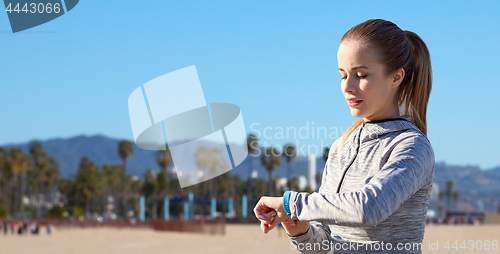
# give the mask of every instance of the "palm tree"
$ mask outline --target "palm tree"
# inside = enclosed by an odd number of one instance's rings
[[[458,192],[454,192],[453,195],[453,206],[454,210],[457,210],[457,205],[459,197],[460,196]]]
[[[45,156],[46,156],[46,154],[43,148],[41,143],[39,142],[34,142],[30,148],[30,153],[34,159],[38,159],[37,160]]]
[[[202,147],[198,148],[198,150],[196,154],[196,164],[198,168],[202,170],[202,177],[200,177],[200,181],[204,175],[207,174],[208,171],[211,166],[210,163],[211,159],[209,158],[213,155],[210,154],[210,150],[208,148],[202,146]],[[209,190],[209,182],[207,181],[203,181],[202,183],[202,187],[204,195],[205,200],[207,203],[210,197]],[[206,215],[207,211],[207,206],[205,203],[203,206],[203,215]]]
[[[272,175],[274,168],[280,166],[281,164],[281,160],[279,154],[276,149],[277,148],[274,147],[266,149],[266,152],[262,154],[261,158],[261,162],[264,167],[265,167],[267,171],[269,176],[268,189],[269,195],[271,195],[272,196],[274,192]]]
[[[452,180],[448,180],[446,184],[446,188],[445,195],[447,199],[447,211],[449,211],[451,210],[450,203],[453,193],[453,186],[454,184]]]
[[[30,148],[30,152],[33,163],[33,172],[30,178],[32,186],[34,187],[36,200],[37,200],[36,205],[36,218],[40,217],[41,209],[42,197],[43,197],[41,189],[42,189],[45,182],[45,171],[50,169],[50,164],[46,163],[46,158],[47,156],[40,142],[34,142]]]
[[[42,199],[41,190],[40,192],[41,186],[42,181],[43,183],[43,174],[41,174],[42,167],[41,166],[41,160],[42,156],[46,156],[41,145],[39,142],[34,142],[36,143],[33,143],[30,149],[30,153],[33,161],[33,173],[30,180],[31,185],[34,187],[35,191],[36,201],[37,199],[36,206],[36,218],[39,218],[41,206],[40,205]]]
[[[43,195],[48,196],[51,192],[51,190],[50,190],[53,185],[58,184],[61,180],[61,178],[59,170],[59,165],[56,159],[52,157],[47,157],[44,159],[43,168],[43,173],[42,192],[46,194]]]
[[[2,191],[3,196],[0,196],[0,205],[3,209],[7,209],[9,204],[8,203],[8,183],[7,185],[8,179],[8,173],[6,167],[5,168],[6,162],[7,154],[4,148],[0,146],[0,187]]]
[[[325,162],[326,165],[327,160],[328,160],[330,148],[328,147],[324,147],[322,157],[323,155],[323,158]],[[322,180],[322,173],[316,173],[316,176],[315,176],[318,187],[321,184]],[[326,170],[326,167],[325,168]]]
[[[152,219],[155,220],[158,218],[158,195],[162,195],[159,192],[163,190],[159,187],[162,186],[164,179],[161,172],[155,171],[154,173],[155,189],[152,200]]]
[[[328,147],[324,147],[323,154],[323,158],[325,162],[328,160],[329,152],[330,148]]]
[[[89,215],[90,209],[90,202],[91,198],[97,196],[100,192],[101,180],[99,176],[98,167],[91,161],[87,157],[83,157],[80,161],[79,166],[77,173],[76,180],[75,178],[76,189],[83,198],[85,203],[85,216]]]
[[[123,161],[122,172],[122,191],[120,199],[120,212],[123,217],[124,217],[126,213],[125,210],[125,205],[124,201],[126,197],[126,190],[125,186],[126,180],[126,173],[127,161],[129,157],[133,152],[133,150],[132,143],[126,140],[122,140],[118,145],[118,153],[120,157]]]
[[[43,158],[37,157],[32,155],[32,159],[34,160],[33,166],[33,170],[29,178],[29,183],[32,187],[34,199],[36,200],[36,218],[40,217],[42,212],[42,205],[45,199],[44,196],[44,192],[46,188],[47,177],[47,173],[51,170],[51,165],[46,158],[42,157]]]
[[[288,166],[287,173],[287,185],[289,190],[291,189],[290,182],[289,184],[290,179],[291,169],[291,163],[294,158],[295,156],[296,158],[296,150],[293,144],[290,143],[285,145],[284,150],[283,156],[286,157],[287,162]]]
[[[213,148],[209,148],[202,146],[197,149],[196,155],[196,163],[197,167],[201,169],[203,174],[202,174],[201,180],[220,175],[221,173],[226,171],[229,167],[228,163],[222,158],[220,149]],[[207,201],[210,200],[210,197],[215,197],[217,192],[217,184],[213,179],[204,182],[204,187]]]
[[[316,173],[315,178],[317,185],[318,186],[320,186],[322,182],[322,173]]]
[[[144,195],[148,203],[151,203],[152,207],[151,208],[151,218],[154,219],[157,217],[156,194],[158,190],[158,181],[157,174],[148,169],[144,174],[144,182],[143,184],[140,192]]]
[[[111,196],[115,212],[116,212],[117,202],[116,203],[117,192],[122,189],[121,185],[122,183],[122,171],[121,166],[119,164],[112,166],[108,165],[104,165],[102,172],[104,184],[104,191],[107,197]],[[113,208],[111,208],[109,212],[113,213]]]
[[[248,182],[247,193],[247,198],[250,199],[251,190],[251,186],[252,176],[251,178],[252,170],[252,166],[253,156],[252,156],[255,151],[257,151],[258,143],[259,142],[257,136],[256,136],[253,134],[249,134],[247,138],[247,147],[249,155],[249,163]]]
[[[18,185],[18,190],[14,192],[14,203],[12,211],[23,211],[23,204],[22,200],[24,195],[24,187],[25,174],[31,170],[30,163],[31,165],[31,158],[20,149],[18,148],[12,148],[9,150],[9,154],[7,158],[6,165],[8,173],[13,181],[12,185],[14,189]],[[22,182],[19,186],[18,181]],[[15,197],[17,193],[18,197]]]
[[[167,145],[165,150],[159,150],[157,153],[157,162],[161,168],[162,170],[162,195],[164,200],[166,198],[168,193],[167,192],[167,184],[169,180],[170,176],[169,178],[168,167],[172,164],[172,160],[170,152],[168,145]]]
[[[444,210],[445,210],[442,201],[443,203],[444,194],[445,193],[440,191],[438,195],[439,205],[439,210],[440,216],[443,216],[444,214]]]
[[[127,185],[132,195],[132,196],[129,197],[128,204],[133,208],[134,214],[139,214],[139,198],[141,194],[140,194],[143,183],[143,181],[137,177],[128,175],[130,176],[127,176]]]

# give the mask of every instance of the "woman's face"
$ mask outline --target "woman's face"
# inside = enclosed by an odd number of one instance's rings
[[[338,59],[339,71],[342,76],[341,87],[343,93],[350,108],[352,115],[357,118],[364,118],[364,121],[370,121],[384,119],[399,115],[399,111],[397,103],[395,99],[397,89],[404,76],[404,70],[401,69],[392,75],[384,76],[384,66],[377,61],[374,50],[356,41],[342,41],[338,51]]]

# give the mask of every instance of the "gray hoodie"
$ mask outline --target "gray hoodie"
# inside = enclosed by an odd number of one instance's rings
[[[379,253],[421,253],[424,247],[422,243],[425,229],[425,220],[434,179],[435,159],[433,149],[428,139],[415,125],[410,116],[398,116],[378,121],[365,122],[350,135],[339,153],[337,141],[332,145],[323,173],[321,185],[318,192],[311,193],[301,192],[291,192],[289,201],[292,220],[310,221],[310,228],[306,233],[295,237],[291,237],[290,248],[298,250],[303,253],[356,253],[362,252]]]

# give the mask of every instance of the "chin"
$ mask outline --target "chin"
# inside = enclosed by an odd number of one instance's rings
[[[359,112],[361,111],[356,109],[351,109],[351,115],[356,118],[363,118],[367,115],[362,113],[364,112]]]

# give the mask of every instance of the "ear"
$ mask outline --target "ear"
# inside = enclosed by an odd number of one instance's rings
[[[403,68],[401,68],[395,72],[394,73],[392,76],[392,81],[391,88],[395,89],[396,88],[400,85],[404,78],[405,74],[405,72]]]

